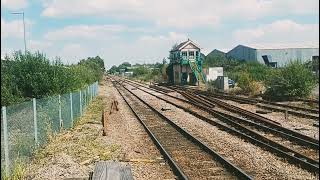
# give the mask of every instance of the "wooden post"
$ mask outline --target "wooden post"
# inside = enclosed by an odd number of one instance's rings
[[[285,120],[288,120],[288,109],[285,109]]]
[[[103,108],[102,113],[102,118],[101,118],[103,129],[103,134],[101,135],[106,136],[106,129],[105,118],[104,113],[105,115],[105,111]]]

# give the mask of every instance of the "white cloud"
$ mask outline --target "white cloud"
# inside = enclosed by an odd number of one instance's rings
[[[153,36],[147,35],[140,37],[140,41],[147,42],[157,42],[162,41],[164,42],[169,41],[171,43],[176,43],[187,40],[187,36],[184,34],[182,34],[174,32],[169,32],[167,36],[163,35]]]
[[[23,24],[22,20],[17,20],[7,21],[3,18],[1,16],[1,40],[7,38],[23,38]],[[29,30],[33,24],[34,23],[27,19],[25,20],[26,26],[26,31],[27,35],[29,34]]]
[[[175,43],[179,43],[183,41],[186,41],[188,36],[186,34],[174,32],[170,32],[162,35],[146,36],[142,36],[135,41],[131,43],[113,43],[116,45],[109,48],[105,48],[106,52],[105,53],[110,61],[115,60],[115,61],[107,63],[109,67],[113,64],[119,64],[124,61],[130,61],[133,63],[143,63],[160,62],[164,58],[168,57],[170,49]]]
[[[20,20],[16,20],[8,22],[2,18],[1,19],[1,39],[4,38],[12,37],[17,38],[23,38],[23,22]]]
[[[72,40],[70,39],[76,40],[80,38],[80,39],[85,40],[101,40],[112,39],[116,39],[118,38],[117,34],[123,32],[148,32],[152,31],[147,29],[141,28],[130,28],[126,26],[122,25],[114,24],[109,24],[105,25],[75,25],[67,26],[61,29],[50,31],[45,34],[45,39],[50,40]]]
[[[27,1],[28,0],[1,0],[1,6],[7,8],[11,10],[17,10],[21,9],[26,8],[28,4]]]
[[[82,59],[86,58],[91,55],[89,50],[93,50],[89,48],[84,44],[81,44],[71,43],[63,46],[62,50],[56,54],[57,56],[62,57],[63,57],[63,61],[68,64],[71,64],[76,63]]]
[[[165,26],[183,28],[188,28],[202,26],[214,27],[224,20],[233,20],[237,19],[238,21],[251,20],[266,16],[301,14],[319,14],[318,4],[319,6],[319,1],[315,0],[307,0],[303,1],[299,0],[234,0],[227,1],[221,0],[214,1],[210,0],[204,0],[200,1],[194,0],[189,0],[185,1],[181,0],[169,0],[155,1],[143,0],[139,1],[135,0],[120,0],[116,1],[112,0],[93,0],[89,1],[85,0],[55,0],[44,4],[43,16],[52,17],[68,17],[91,16],[100,16],[124,19],[137,19],[150,21],[159,26]]]
[[[167,57],[170,49],[174,43],[179,43],[179,42],[187,40],[187,35],[175,32],[170,32],[164,35],[160,35],[148,36],[144,35],[137,38],[131,42],[126,41],[123,39],[95,39],[88,41],[87,37],[82,36],[74,37],[73,38],[78,40],[76,41],[69,38],[66,44],[65,44],[63,39],[54,41],[49,41],[46,39],[41,42],[33,42],[33,47],[36,49],[37,45],[45,47],[47,48],[42,48],[47,55],[52,58],[56,56],[60,56],[64,62],[69,63],[76,63],[81,59],[85,58],[89,56],[96,56],[98,55],[104,59],[105,59],[105,65],[109,68],[114,64],[118,65],[124,61],[130,61],[131,63],[156,62],[160,62],[162,58]]]
[[[31,40],[29,41],[28,42],[28,49],[30,49],[32,51],[36,51],[45,52],[54,45],[51,41],[45,41],[35,40]]]
[[[125,30],[126,27],[122,25],[95,25],[91,26],[85,25],[76,25],[72,26],[67,26],[62,29],[57,30],[46,33],[45,38],[49,40],[54,40],[75,39],[79,39],[77,38],[85,39],[89,39],[93,40],[100,39],[104,39],[117,32],[121,32]]]
[[[255,28],[236,30],[233,34],[234,40],[240,44],[256,47],[272,48],[285,47],[319,47],[319,24],[300,24],[295,22],[291,20],[279,20],[269,24],[261,25]]]

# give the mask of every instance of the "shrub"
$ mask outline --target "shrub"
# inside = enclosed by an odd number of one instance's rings
[[[145,75],[149,73],[149,69],[145,67],[141,66],[139,67],[138,67],[134,69],[133,70],[133,77],[135,77]]]
[[[226,71],[227,76],[232,79],[236,81],[238,81],[242,72],[244,71],[248,73],[251,79],[257,81],[265,81],[268,77],[272,71],[273,70],[269,67],[265,66],[265,65],[258,62],[254,62],[246,62],[239,65],[233,68],[229,71]]]
[[[1,105],[5,106],[23,101],[32,98],[41,98],[53,95],[66,93],[74,90],[79,89],[100,79],[104,72],[104,61],[99,57],[89,58],[85,60],[81,60],[77,65],[65,66],[58,57],[55,61],[50,61],[45,55],[38,52],[34,53],[27,52],[26,55],[20,51],[16,51],[12,57],[5,57],[1,62]]]
[[[238,85],[241,89],[242,90],[237,92],[241,92],[253,96],[260,94],[263,90],[264,92],[264,86],[262,82],[257,81],[252,78],[248,72],[244,71],[240,73],[238,81]]]
[[[248,93],[249,91],[249,87],[250,83],[252,80],[252,78],[251,78],[249,73],[245,71],[244,71],[240,73],[239,76],[238,81],[238,85],[244,92]]]
[[[283,68],[273,72],[270,76],[266,82],[267,88],[265,95],[271,99],[284,100],[291,98],[304,98],[309,96],[316,83],[314,76],[311,71],[307,68],[299,61],[292,61]]]

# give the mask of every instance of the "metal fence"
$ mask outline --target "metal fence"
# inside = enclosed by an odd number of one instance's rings
[[[8,176],[17,161],[27,162],[36,148],[40,147],[46,144],[50,135],[54,135],[60,132],[64,129],[68,129],[74,126],[74,125],[79,119],[86,107],[93,98],[93,97],[97,95],[98,86],[98,82],[96,82],[91,85],[78,91],[61,95],[53,96],[40,99],[35,99],[18,104],[6,107],[2,107],[1,116],[1,171],[2,169]]]

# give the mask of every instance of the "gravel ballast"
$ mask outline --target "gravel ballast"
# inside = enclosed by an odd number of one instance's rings
[[[34,179],[39,180],[46,179],[50,180],[77,179],[88,179],[89,173],[93,171],[96,162],[110,160],[118,161],[124,164],[130,164],[134,179],[140,180],[149,179],[174,179],[175,177],[170,168],[148,135],[113,86],[110,81],[104,81],[99,86],[99,94],[86,109],[83,116],[74,128],[59,134],[55,137],[42,149],[37,152],[32,162],[27,165],[25,173],[26,179]],[[106,136],[102,136],[103,128],[101,121],[101,112],[104,107],[106,112]],[[118,105],[119,111],[114,111],[109,115],[112,100],[118,101]]]
[[[311,137],[317,139],[319,139],[319,128],[312,125],[317,121],[315,120],[310,119],[294,116],[289,114],[287,119],[285,119],[285,117],[284,113],[280,112],[269,112],[271,113],[264,114],[260,114],[260,115],[275,121],[279,123],[284,127],[292,130],[300,132],[300,133]],[[225,102],[250,111],[255,113],[258,110],[262,110],[254,105],[246,104],[242,104],[234,101],[228,100],[224,100],[224,102]]]
[[[102,137],[104,142],[108,144],[116,144],[121,146],[120,161],[128,161],[132,168],[132,172],[135,179],[173,179],[174,177],[173,173],[168,165],[163,159],[160,153],[140,123],[136,118],[120,95],[110,81],[107,81],[107,87],[105,91],[107,95],[106,100],[117,100],[119,104],[118,105],[119,111],[113,113],[108,117],[107,128],[107,136]],[[106,103],[110,105],[112,103]],[[107,111],[109,108],[107,106]]]
[[[161,108],[170,109],[166,111],[162,111],[163,114],[176,123],[184,128],[189,132],[209,145],[212,149],[216,151],[245,171],[256,179],[318,179],[318,175],[315,175],[293,165],[287,163],[281,158],[271,153],[226,132],[221,130],[214,126],[213,126],[174,106],[145,93],[140,90],[133,90],[137,95],[145,100],[161,112]]]

